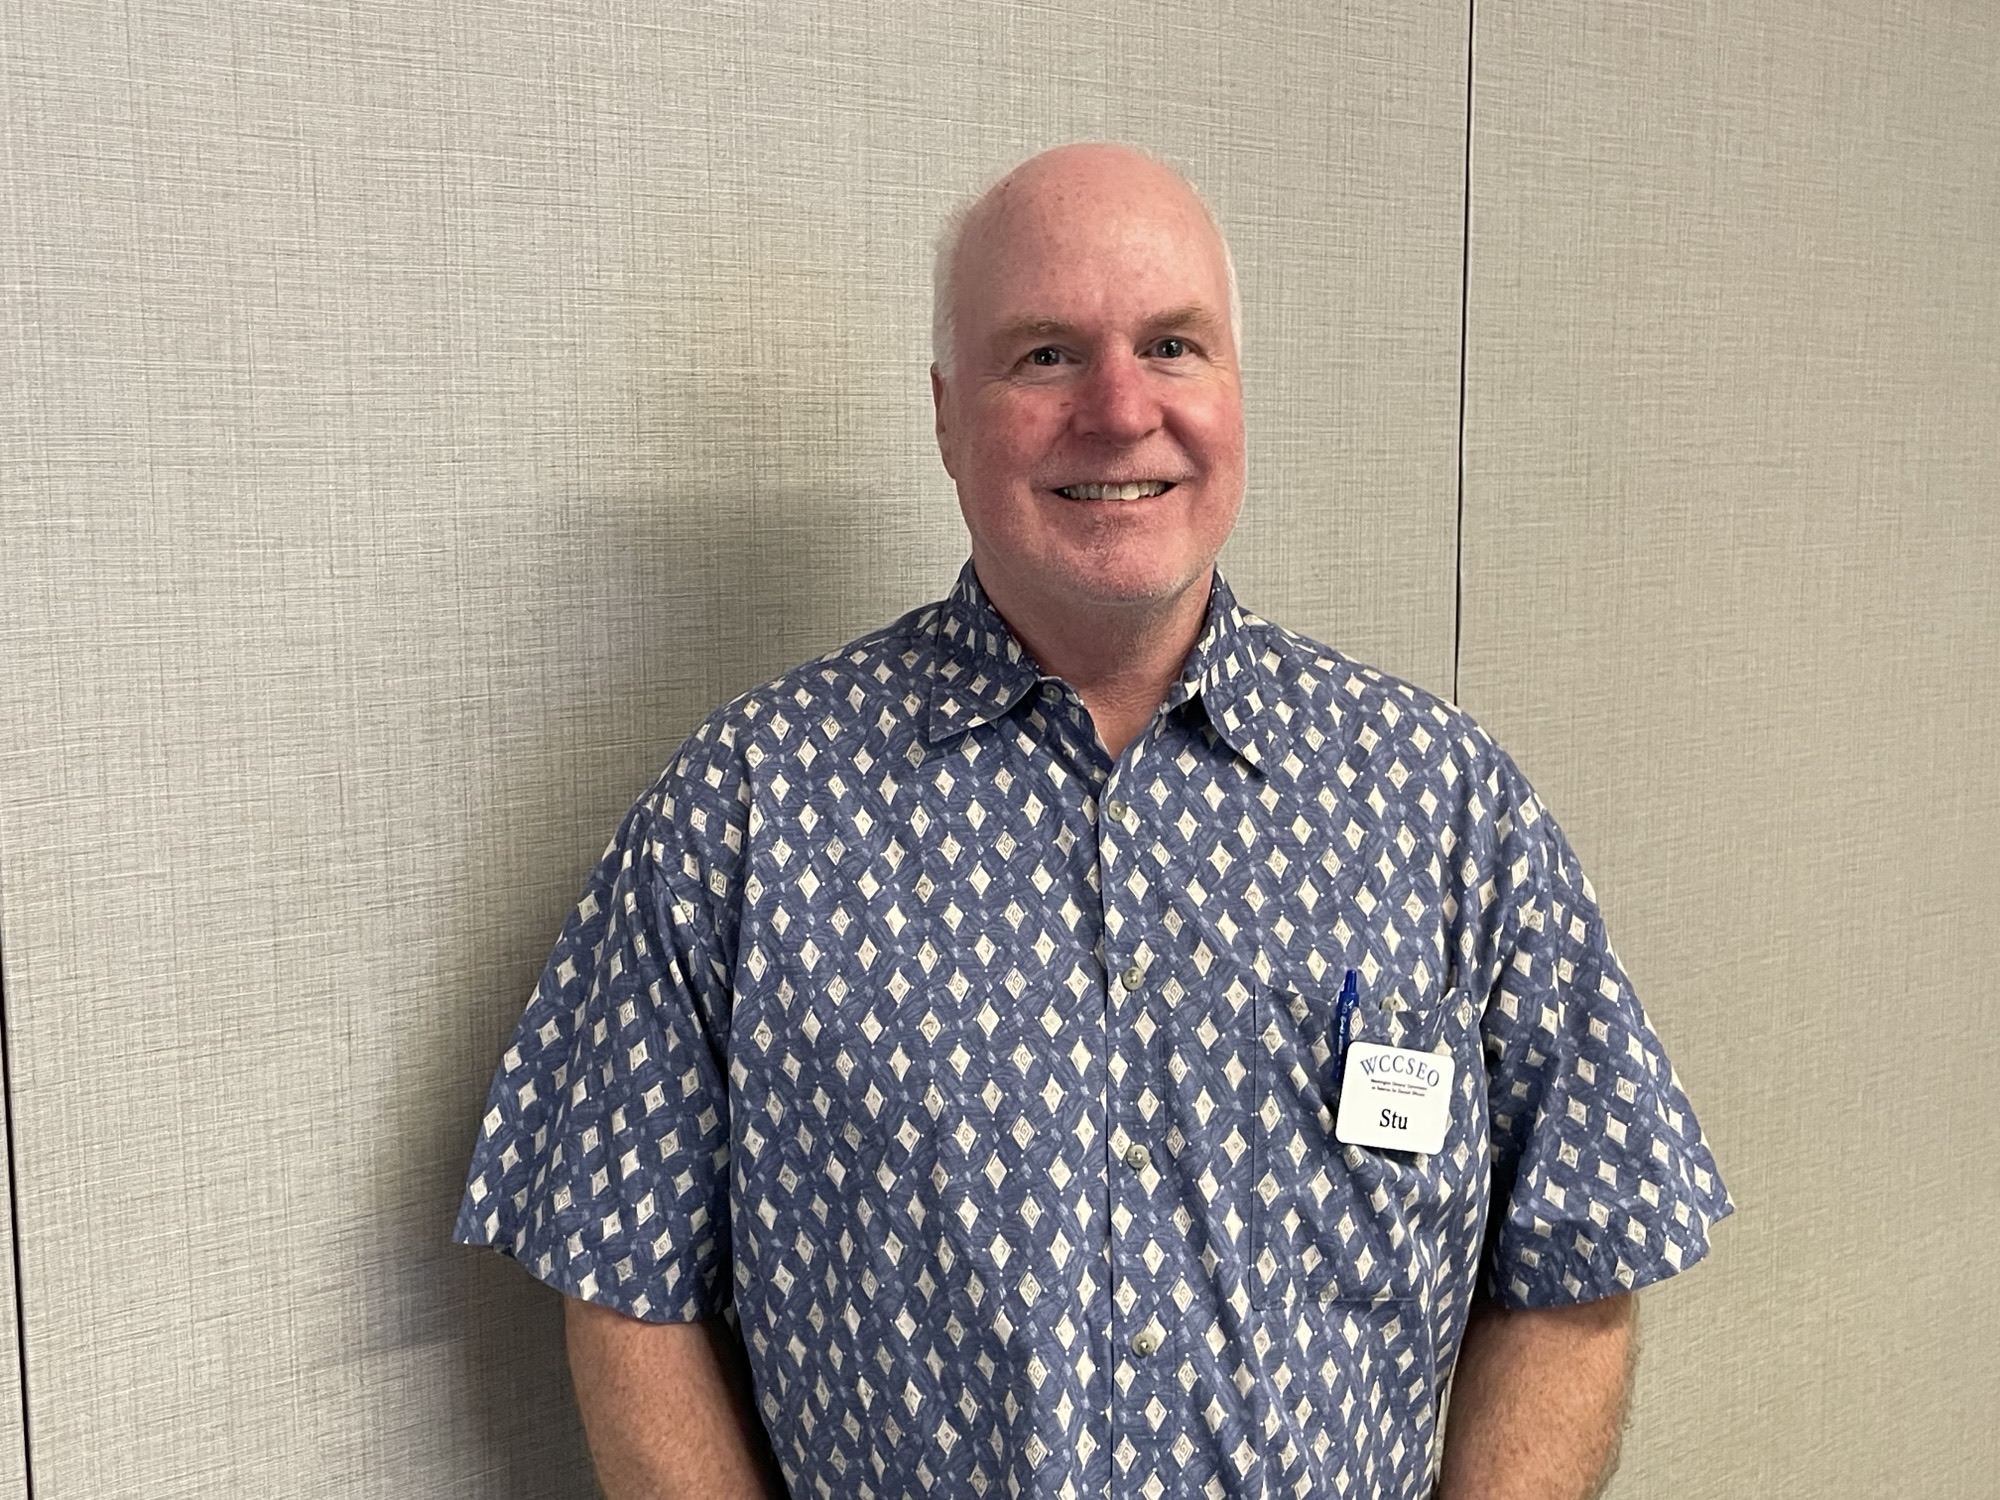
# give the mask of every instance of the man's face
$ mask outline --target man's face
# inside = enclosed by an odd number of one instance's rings
[[[1245,483],[1244,430],[1222,248],[1200,205],[1172,174],[1128,153],[1082,148],[1035,159],[997,190],[967,226],[956,277],[954,368],[932,374],[941,453],[956,483],[980,578],[1002,609],[1071,621],[1109,607],[1165,605],[1202,584],[1240,509]]]

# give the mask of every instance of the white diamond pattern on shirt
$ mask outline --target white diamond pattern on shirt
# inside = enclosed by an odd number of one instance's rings
[[[456,1234],[504,1249],[556,1287],[648,1319],[738,1316],[773,1444],[794,1496],[1422,1496],[1435,1476],[1437,1403],[1475,1286],[1511,1305],[1557,1304],[1637,1286],[1693,1264],[1729,1203],[1687,1102],[1614,957],[1573,853],[1509,760],[1456,708],[1239,611],[1218,579],[1206,631],[1160,717],[1114,765],[1069,688],[1039,676],[966,569],[951,596],[713,715],[626,820],[567,927],[496,1076]],[[1333,1000],[1350,970],[1362,996],[1355,1037],[1451,1053],[1460,1064],[1450,1135],[1430,1157],[1338,1143]]]

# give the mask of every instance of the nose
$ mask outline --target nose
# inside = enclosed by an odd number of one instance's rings
[[[1161,424],[1161,405],[1149,374],[1138,357],[1129,350],[1117,350],[1094,360],[1079,392],[1074,418],[1081,433],[1119,444],[1130,444],[1150,434]]]

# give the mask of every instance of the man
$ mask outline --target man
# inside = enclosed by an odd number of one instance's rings
[[[576,1389],[606,1492],[626,1496],[1078,1496],[1584,1497],[1616,1447],[1637,1287],[1692,1264],[1728,1203],[1690,1110],[1613,956],[1575,857],[1512,763],[1458,709],[1240,611],[1212,567],[1243,499],[1245,464],[1232,270],[1206,209],[1173,172],[1125,148],[1074,145],[1028,160],[978,201],[941,247],[934,396],[938,440],[973,542],[954,593],[711,716],[628,818],[587,889],[495,1079],[457,1235],[504,1249],[567,1294]]]

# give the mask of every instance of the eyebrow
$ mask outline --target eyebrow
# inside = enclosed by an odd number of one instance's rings
[[[995,333],[999,342],[1010,344],[1028,339],[1063,335],[1073,331],[1073,326],[1058,319],[1029,316],[1015,319],[1001,326]]]
[[[1150,330],[1162,330],[1184,328],[1211,334],[1219,332],[1223,325],[1217,315],[1200,304],[1188,304],[1148,318],[1145,325]]]
[[[1215,314],[1200,304],[1187,304],[1147,316],[1140,326],[1147,332],[1156,333],[1174,329],[1187,329],[1214,336],[1223,325]],[[1025,316],[1003,324],[996,332],[997,340],[1006,345],[1030,339],[1064,336],[1075,332],[1075,325],[1056,318],[1041,316]]]

